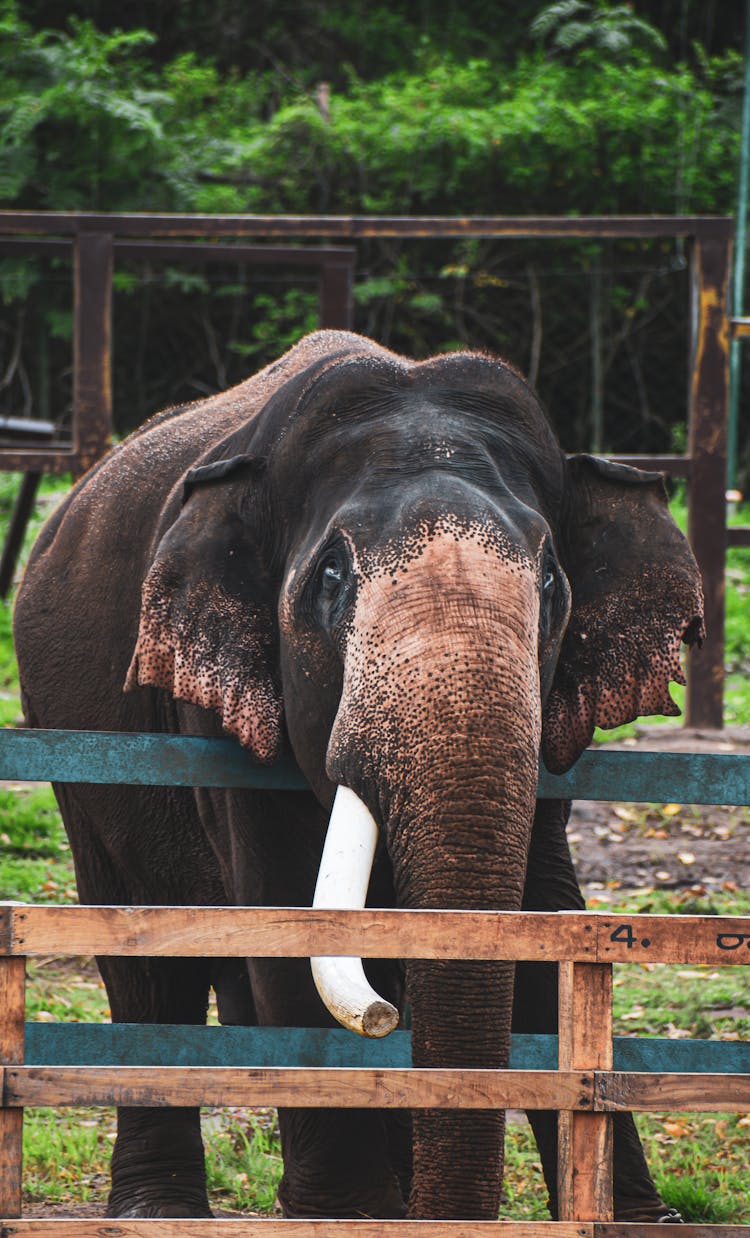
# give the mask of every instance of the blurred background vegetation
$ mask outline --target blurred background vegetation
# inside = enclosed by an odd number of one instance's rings
[[[195,0],[117,0],[0,0],[0,207],[37,210],[436,214],[731,213],[734,207],[742,83],[740,6],[718,0],[576,0],[495,2],[477,0]],[[355,328],[414,356],[468,345],[502,353],[538,385],[565,448],[633,452],[681,449],[684,437],[689,309],[687,259],[680,241],[365,241],[358,245]],[[194,398],[243,379],[317,323],[317,279],[312,271],[118,261],[116,272],[114,386],[116,426],[122,434],[161,406]],[[0,260],[0,413],[68,420],[70,411],[71,281],[67,260]]]

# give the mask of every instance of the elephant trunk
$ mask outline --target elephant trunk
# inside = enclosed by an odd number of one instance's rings
[[[534,564],[502,554],[483,540],[461,539],[449,530],[426,542],[398,574],[392,569],[362,585],[347,644],[343,691],[328,750],[328,777],[353,788],[379,820],[391,862],[397,905],[405,908],[517,910],[521,904],[536,791],[541,720],[538,650],[539,607],[538,576]],[[460,941],[456,943],[457,961],[413,961],[407,967],[407,989],[412,1011],[413,1064],[420,1067],[501,1068],[508,1063],[512,1006],[513,966],[504,962],[466,962]],[[408,1213],[415,1218],[497,1219],[500,1194],[503,1114],[482,1111],[417,1111],[414,1116],[414,1178]]]
[[[481,794],[469,786],[441,794],[446,808],[430,823],[424,810],[418,811],[421,829],[440,834],[439,859],[434,866],[426,855],[419,859],[399,856],[398,838],[393,840],[394,867],[398,874],[398,901],[401,906],[510,910],[520,910],[536,784],[536,754],[529,743],[523,762],[518,751],[488,753]],[[425,1068],[496,1069],[508,1066],[513,993],[514,965],[506,962],[464,960],[461,940],[456,942],[457,960],[408,962],[406,980],[412,1015],[412,1053],[414,1066]],[[497,1219],[500,1201],[504,1124],[504,1113],[484,1110],[415,1111],[414,1116],[414,1175],[409,1211],[414,1218]],[[523,771],[519,793],[500,800],[498,791],[487,796],[489,786],[505,781],[497,768],[500,761]],[[467,817],[472,827],[472,843],[468,841]]]

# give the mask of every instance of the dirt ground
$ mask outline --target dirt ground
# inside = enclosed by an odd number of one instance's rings
[[[653,887],[678,888],[702,885],[706,890],[750,888],[750,809],[708,806],[670,805],[652,810],[646,805],[624,805],[578,801],[573,806],[568,832],[577,871],[586,897],[602,897],[602,890]],[[750,727],[725,728],[721,731],[703,731],[671,726],[642,726],[634,739],[607,746],[626,750],[632,749],[750,754]]]

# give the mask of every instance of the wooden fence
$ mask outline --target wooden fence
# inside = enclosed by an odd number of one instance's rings
[[[15,904],[0,909],[0,1235],[185,1238],[284,1234],[289,1238],[462,1238],[482,1234],[521,1238],[657,1238],[665,1232],[653,1225],[614,1223],[611,1218],[611,1114],[625,1110],[750,1111],[750,1043],[612,1038],[612,964],[645,960],[681,964],[750,964],[750,917],[618,915],[607,912],[315,911],[305,908],[126,907],[38,906]],[[427,1107],[560,1109],[560,1222],[489,1222],[20,1219],[23,1106],[112,1105],[272,1105],[403,1108]],[[514,1037],[509,1070],[411,1069],[408,1032],[371,1042],[335,1030],[25,1024],[25,959],[48,955],[274,956],[345,955],[439,959],[560,960],[560,1036]],[[232,741],[156,736],[0,731],[0,777],[178,785],[304,785],[293,767],[262,772]],[[565,777],[540,776],[541,796],[741,804],[750,803],[750,756],[604,752],[587,753]],[[750,1225],[687,1226],[680,1231],[686,1238],[750,1236]]]

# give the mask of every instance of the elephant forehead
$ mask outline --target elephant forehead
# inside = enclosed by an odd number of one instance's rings
[[[419,562],[432,568],[437,572],[445,571],[445,566],[458,562],[461,557],[477,566],[484,560],[495,560],[513,567],[532,569],[538,564],[544,537],[542,528],[524,538],[506,529],[494,515],[476,516],[447,512],[432,518],[426,517],[414,520],[388,538],[379,540],[377,545],[356,546],[356,538],[351,538],[359,569],[365,577],[391,573],[406,573],[411,565]]]
[[[536,648],[539,611],[538,570],[541,541],[533,554],[502,530],[479,521],[464,523],[450,519],[423,525],[374,552],[356,556],[360,581],[351,638],[365,640],[371,651],[374,638],[405,649],[407,645],[429,647],[435,640],[451,643],[462,630],[474,629],[477,636],[494,646],[501,631],[512,634],[525,648]]]

